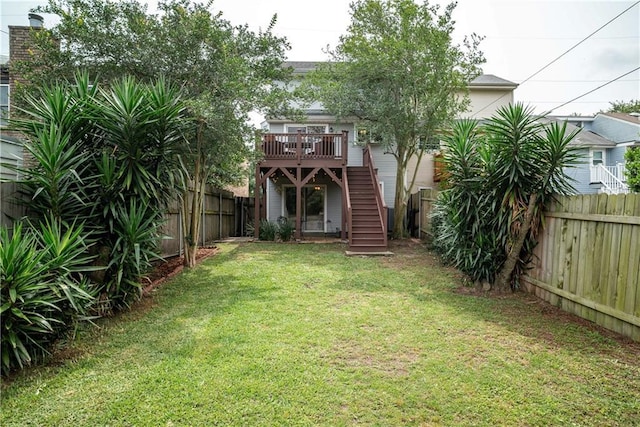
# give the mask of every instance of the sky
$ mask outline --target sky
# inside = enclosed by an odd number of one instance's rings
[[[533,1],[517,0],[460,0],[452,16],[456,22],[454,37],[457,43],[461,43],[463,36],[473,33],[486,37],[480,45],[486,59],[482,71],[520,84],[514,95],[515,100],[532,105],[538,113],[550,111],[555,115],[588,115],[610,108],[610,102],[640,99],[640,70],[635,71],[604,87],[561,107],[565,103],[629,72],[640,66],[640,3],[636,5],[535,76],[530,77],[636,2],[623,0],[596,1],[592,0]],[[274,14],[278,15],[275,33],[288,39],[291,46],[287,59],[294,61],[310,61],[327,60],[326,47],[334,48],[338,44],[340,35],[345,33],[350,21],[349,0],[214,0],[213,10],[223,12],[223,17],[235,24],[247,24],[253,29],[266,28]],[[30,9],[45,1],[18,1],[0,0],[1,26],[0,30],[1,54],[8,55],[8,25],[28,25],[27,15]],[[55,26],[55,16],[45,16],[45,27]],[[150,11],[155,11],[157,1],[147,1]],[[430,3],[447,4],[444,0],[431,0]]]

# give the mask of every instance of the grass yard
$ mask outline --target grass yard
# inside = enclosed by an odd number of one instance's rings
[[[101,323],[101,328],[83,332],[74,346],[49,366],[32,370],[3,385],[0,426],[161,426],[262,425],[433,425],[628,426],[640,424],[640,346],[577,320],[524,294],[499,298],[479,296],[459,290],[460,279],[420,246],[392,248],[397,256],[386,258],[344,257],[344,245],[304,244],[221,244],[221,252],[192,271],[176,276],[130,312]]]

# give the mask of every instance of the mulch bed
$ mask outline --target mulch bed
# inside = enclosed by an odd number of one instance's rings
[[[142,294],[145,296],[167,280],[180,273],[184,268],[182,256],[175,256],[166,259],[158,264],[145,278],[146,285],[144,286]],[[203,260],[215,254],[220,250],[216,246],[206,247],[198,248],[196,258],[196,262],[199,263]]]

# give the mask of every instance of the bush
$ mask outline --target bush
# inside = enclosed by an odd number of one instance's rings
[[[279,217],[277,222],[278,232],[277,232],[280,239],[284,242],[290,241],[293,236],[295,229],[295,224],[285,217]]]
[[[629,148],[625,153],[625,161],[626,169],[625,173],[628,185],[633,192],[640,192],[640,148]]]
[[[46,355],[48,346],[85,314],[95,299],[82,272],[88,270],[84,267],[90,261],[86,256],[87,245],[83,238],[82,226],[63,226],[60,222],[47,220],[41,224],[41,229],[23,229],[23,224],[17,223],[11,237],[5,227],[0,228],[0,313],[2,325],[0,336],[2,358],[1,368],[3,375],[16,368],[21,368]]]
[[[105,290],[112,303],[116,307],[128,306],[131,301],[141,296],[142,286],[139,279],[151,269],[153,260],[160,259],[158,244],[160,235],[159,229],[160,221],[150,209],[131,200],[127,208],[120,206],[114,222],[114,237],[110,252],[110,261],[108,265]]]
[[[259,236],[259,240],[270,241],[275,241],[278,233],[278,227],[277,223],[271,222],[263,218],[260,223]]]

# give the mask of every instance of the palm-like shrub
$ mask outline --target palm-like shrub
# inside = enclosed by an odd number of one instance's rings
[[[2,370],[3,375],[15,368],[27,365],[46,354],[48,345],[84,316],[94,301],[94,294],[83,274],[88,268],[90,261],[86,256],[87,247],[82,227],[73,225],[65,228],[58,220],[49,220],[42,223],[39,229],[24,229],[22,224],[18,223],[10,236],[6,228],[0,228],[0,298]]]
[[[519,104],[502,107],[486,124],[482,125],[466,120],[455,123],[445,141],[445,160],[449,176],[448,189],[441,193],[434,212],[435,228],[435,247],[449,261],[468,274],[473,280],[486,281],[501,289],[517,285],[517,279],[530,259],[545,204],[552,200],[556,194],[567,194],[572,191],[571,180],[564,170],[577,162],[576,151],[569,145],[576,133],[567,134],[565,125],[556,124],[544,125],[531,109]]]
[[[27,97],[22,119],[13,121],[13,126],[27,136],[27,149],[32,159],[30,167],[22,169],[29,214],[33,221],[41,221],[49,215],[69,223],[78,220],[84,221],[86,231],[95,243],[92,254],[103,254],[94,262],[105,270],[93,276],[103,293],[102,298],[118,306],[125,305],[139,293],[137,282],[150,266],[150,261],[156,254],[159,241],[158,229],[166,205],[182,193],[183,183],[180,155],[185,146],[182,134],[186,121],[179,90],[162,80],[146,85],[126,76],[103,89],[91,84],[87,73],[79,73],[72,84],[63,84],[43,89],[39,96]]]

